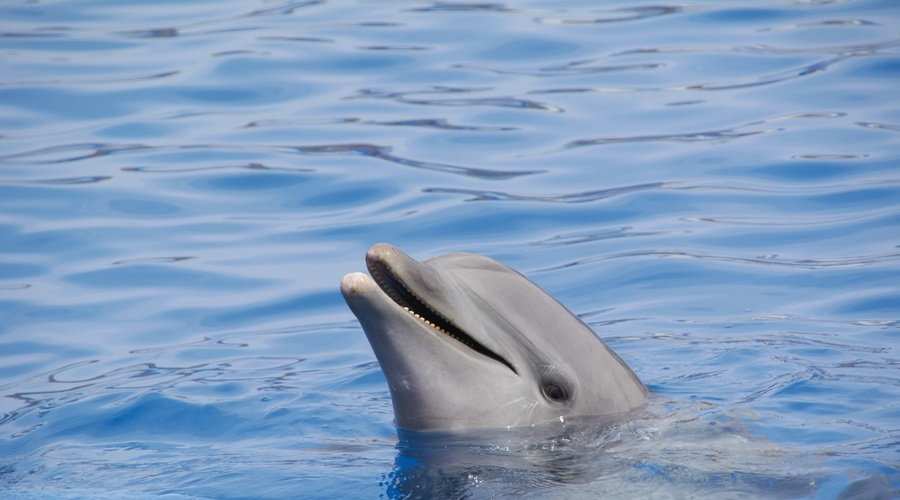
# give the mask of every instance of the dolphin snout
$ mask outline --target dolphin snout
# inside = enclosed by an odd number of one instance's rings
[[[371,281],[371,280],[366,274],[359,272],[354,272],[345,275],[341,280],[340,289],[342,293],[345,297],[363,292],[367,288]]]

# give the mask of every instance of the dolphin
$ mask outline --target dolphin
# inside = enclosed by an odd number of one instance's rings
[[[581,319],[523,275],[488,256],[466,253],[449,253],[419,263],[389,243],[378,243],[368,250],[365,261],[371,276],[358,272],[344,275],[340,290],[364,331],[387,380],[390,390],[397,427],[412,431],[441,431],[523,427],[575,416],[596,416],[627,413],[645,404],[649,392],[634,373]]]

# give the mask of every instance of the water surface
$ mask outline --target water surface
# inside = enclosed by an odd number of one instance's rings
[[[529,1],[506,3],[388,1],[62,1],[0,4],[0,458],[0,488],[7,497],[347,498],[464,496],[508,498],[687,497],[890,498],[900,489],[900,169],[900,8],[891,0],[646,3]],[[576,312],[625,359],[655,394],[645,415],[609,428],[578,422],[466,436],[420,437],[395,431],[387,385],[363,334],[337,291],[342,274],[362,269],[365,249],[386,240],[422,259],[450,251],[482,252],[521,270]]]

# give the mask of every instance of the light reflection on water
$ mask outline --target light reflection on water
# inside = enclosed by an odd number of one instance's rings
[[[26,498],[178,495],[223,498],[466,496],[581,497],[614,496],[891,497],[900,486],[896,445],[900,381],[896,348],[900,312],[897,77],[900,70],[900,12],[892,1],[642,4],[403,2],[97,2],[9,3],[0,8],[0,107],[0,418],[0,488]],[[337,290],[341,275],[361,268],[364,251],[377,241],[392,241],[418,259],[459,250],[489,254],[526,273],[589,322],[656,393],[647,413],[609,427],[574,422],[522,431],[428,438],[395,432],[387,387],[369,346]]]

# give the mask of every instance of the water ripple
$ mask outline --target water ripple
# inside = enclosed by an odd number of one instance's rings
[[[785,127],[764,127],[765,125],[799,119],[827,119],[843,117],[847,113],[837,112],[821,112],[817,113],[798,113],[750,122],[733,127],[696,132],[689,132],[623,137],[603,137],[573,140],[563,145],[563,149],[610,144],[654,142],[726,142],[734,139],[785,131]]]
[[[391,148],[366,144],[340,144],[338,145],[314,146],[307,146],[293,147],[297,151],[304,154],[326,154],[330,153],[345,154],[358,154],[425,170],[431,170],[463,175],[469,177],[474,177],[499,180],[540,173],[544,170],[504,171],[461,166],[411,159],[391,154]]]
[[[296,1],[264,8],[254,10],[241,16],[242,17],[251,17],[275,15],[287,15],[294,14],[296,10],[308,7],[324,4],[325,0],[305,0],[301,1]]]
[[[264,41],[276,41],[297,42],[328,43],[335,43],[334,39],[318,37],[281,36],[271,36],[261,36],[257,37],[257,40]]]
[[[148,166],[124,167],[120,170],[127,172],[158,173],[182,173],[221,170],[243,169],[260,171],[264,170],[269,171],[302,172],[315,172],[315,169],[299,167],[275,167],[269,166],[259,163],[250,163],[246,164],[206,166]]]
[[[612,65],[592,64],[595,59],[575,61],[556,65],[539,68],[535,71],[523,71],[509,70],[466,64],[457,64],[452,67],[468,70],[474,70],[502,75],[519,75],[541,77],[552,77],[593,74],[622,72],[660,69],[665,67],[665,63],[641,63]],[[541,93],[541,91],[535,91],[531,93]]]
[[[562,246],[613,239],[632,237],[657,236],[666,235],[684,234],[688,231],[634,231],[632,227],[622,227],[616,229],[598,232],[594,231],[585,233],[572,233],[560,234],[541,240],[529,243],[532,245],[541,246]]]
[[[823,269],[863,267],[875,264],[900,260],[900,253],[889,253],[826,259],[800,258],[791,259],[770,255],[758,257],[743,257],[713,254],[683,250],[638,250],[598,256],[577,260],[554,266],[540,269],[534,272],[546,272],[579,266],[586,264],[621,259],[629,259],[650,257],[665,258],[689,258],[704,261],[714,261],[730,263],[808,269]]]
[[[197,258],[193,256],[173,256],[171,257],[158,257],[136,258],[112,262],[112,265],[135,264],[160,263],[173,263]]]
[[[0,162],[5,162],[13,160],[17,163],[28,164],[48,164],[73,162],[119,153],[152,149],[151,147],[141,144],[116,144],[94,143],[75,143],[71,144],[49,146],[29,151],[0,156]],[[59,154],[66,154],[66,156],[58,157]],[[69,154],[73,152],[77,153],[73,156]],[[21,161],[25,158],[29,161]],[[47,156],[51,158],[40,158]]]
[[[442,2],[438,1],[433,3],[429,6],[407,9],[412,12],[507,12],[517,12],[517,10],[512,9],[501,3],[471,2]]]
[[[284,119],[264,119],[251,121],[243,126],[243,128],[268,127],[282,127],[327,125],[353,123],[358,123],[362,120],[360,118],[346,117],[324,117],[320,118]]]
[[[863,19],[833,19],[831,20],[824,20],[791,24],[773,27],[760,28],[756,31],[763,32],[769,32],[786,31],[811,28],[830,27],[841,27],[848,26],[852,27],[869,26],[877,26],[880,24]]]
[[[157,80],[177,75],[182,72],[178,70],[165,71],[135,75],[113,76],[101,78],[63,78],[40,80],[4,81],[0,81],[0,87],[8,86],[13,87],[44,86],[53,86],[57,85],[70,86],[106,84],[115,84],[127,82],[135,82],[151,80]]]
[[[681,6],[673,6],[658,5],[652,6],[627,7],[602,11],[599,15],[578,17],[540,17],[535,20],[541,24],[558,25],[575,24],[573,25],[586,24],[599,24],[625,22],[636,21],[655,17],[682,13],[689,8]]]
[[[92,184],[112,179],[112,176],[86,176],[82,177],[57,178],[49,179],[15,180],[0,180],[0,184],[31,184],[54,185],[71,185]]]
[[[690,217],[682,218],[688,222],[714,223],[740,226],[744,225],[770,227],[787,226],[827,226],[891,217],[900,215],[900,211],[892,210],[884,210],[837,217],[819,217],[814,215],[799,217],[790,217],[782,215],[775,217],[745,216]]]
[[[593,93],[657,92],[712,91],[735,90],[776,84],[820,73],[839,63],[855,58],[876,55],[879,50],[899,45],[900,40],[892,39],[883,42],[812,49],[780,49],[761,45],[721,49],[717,47],[716,51],[755,53],[778,55],[786,55],[836,53],[836,55],[807,64],[745,79],[720,82],[707,82],[657,86],[642,86],[620,87],[604,86],[540,89],[530,90],[528,94]],[[656,48],[633,49],[613,54],[609,57],[643,54],[686,53],[690,52],[707,53],[714,49],[706,48],[682,48],[666,47]],[[661,69],[665,63],[657,63]]]
[[[862,127],[870,129],[887,130],[889,131],[900,132],[900,125],[882,123],[868,122],[857,122],[856,124]]]
[[[493,190],[436,187],[422,189],[427,193],[460,194],[472,196],[465,201],[504,201],[554,203],[585,203],[636,192],[662,189],[688,191],[733,191],[749,193],[773,194],[808,195],[826,194],[846,192],[850,186],[888,186],[900,183],[900,179],[882,179],[851,182],[834,185],[827,184],[808,186],[788,186],[776,184],[761,184],[737,181],[720,184],[689,184],[677,181],[647,183],[596,190],[580,191],[558,194],[524,194]],[[851,216],[861,218],[876,217],[893,214],[892,210],[870,215]],[[707,218],[687,218],[691,221],[713,222],[714,220]],[[725,221],[717,217],[716,221]],[[794,224],[788,221],[787,225]]]
[[[237,496],[366,498],[403,496],[394,478],[411,478],[411,496],[598,497],[839,497],[853,481],[880,474],[894,481],[873,492],[896,494],[897,402],[900,398],[897,355],[900,182],[897,165],[899,41],[892,0],[629,3],[452,0],[337,2],[306,0],[111,2],[1,2],[0,173],[0,488],[36,498],[87,487],[84,497],[146,496],[158,491],[207,498]],[[598,440],[569,435],[540,442],[551,464],[504,447],[510,434],[494,435],[488,457],[430,449],[453,466],[422,469],[396,445],[389,390],[365,336],[336,291],[341,274],[357,268],[372,241],[394,241],[421,258],[458,250],[486,253],[530,272],[589,322],[655,391],[650,411]],[[806,471],[773,465],[773,444],[814,458]],[[711,449],[707,434],[684,430],[733,428],[732,415],[742,430]]]
[[[113,391],[120,391],[128,396],[120,404],[139,398],[147,393],[169,390],[186,383],[199,384],[237,381],[279,385],[294,373],[307,359],[283,356],[230,357],[213,362],[174,366],[165,366],[152,362],[144,362],[115,368],[105,372],[82,376],[70,373],[98,364],[100,360],[87,360],[66,365],[44,374],[33,376],[28,381],[20,380],[14,384],[18,391],[5,396],[24,403],[21,407],[0,416],[0,425],[4,425],[37,411],[44,415],[51,410]],[[192,347],[206,341],[182,344],[178,347]],[[46,383],[53,384],[59,388],[51,390],[44,389]],[[39,390],[22,389],[29,385],[43,388]],[[7,389],[13,385],[1,386],[0,390]],[[21,437],[25,432],[19,431],[16,437]],[[145,351],[138,350],[134,352],[162,352],[158,351]]]
[[[480,131],[512,131],[519,130],[519,127],[499,126],[485,126],[457,125],[449,123],[446,119],[439,118],[437,119],[411,119],[391,121],[367,121],[362,123],[386,126],[404,126],[433,128],[443,130],[457,130]]]
[[[41,148],[0,157],[0,162],[14,161],[21,164],[51,164],[75,162],[104,156],[137,152],[175,150],[255,150],[266,149],[277,152],[291,152],[307,155],[328,154],[365,156],[419,169],[436,171],[478,178],[501,180],[540,173],[544,170],[500,170],[461,166],[402,157],[391,152],[392,147],[361,143],[299,146],[221,145],[200,144],[155,146],[140,144],[79,143]],[[235,166],[207,166],[199,167],[191,165],[172,167],[147,166],[133,167],[124,167],[122,171],[145,172],[189,172],[212,169],[229,168],[273,169],[257,163]],[[312,169],[294,168],[281,168],[282,170],[303,171],[312,171]]]
[[[506,192],[455,188],[425,188],[423,192],[432,193],[464,194],[474,196],[466,201],[519,201],[565,203],[585,203],[645,190],[664,188],[669,183],[657,182],[582,192],[556,195],[535,195],[515,194]]]
[[[263,26],[233,26],[208,29],[195,29],[201,23],[179,27],[153,28],[131,30],[117,32],[116,34],[128,38],[150,39],[157,38],[196,37],[203,37],[214,35],[261,31],[272,32],[272,28]],[[294,30],[332,29],[347,28],[385,28],[401,26],[401,24],[393,22],[362,21],[354,22],[320,24],[296,25]],[[295,42],[334,42],[334,38],[318,37],[277,36],[272,36],[272,40]],[[259,39],[266,39],[267,35],[263,35]],[[205,22],[201,24],[208,24],[211,22]]]
[[[420,105],[439,106],[485,106],[526,109],[559,113],[563,112],[562,108],[542,102],[506,96],[474,97],[468,98],[440,98],[428,99],[417,97],[423,95],[469,93],[489,91],[491,88],[455,88],[434,86],[427,90],[395,91],[389,91],[373,89],[362,89],[348,99],[370,98],[375,99],[389,99],[400,103]]]

